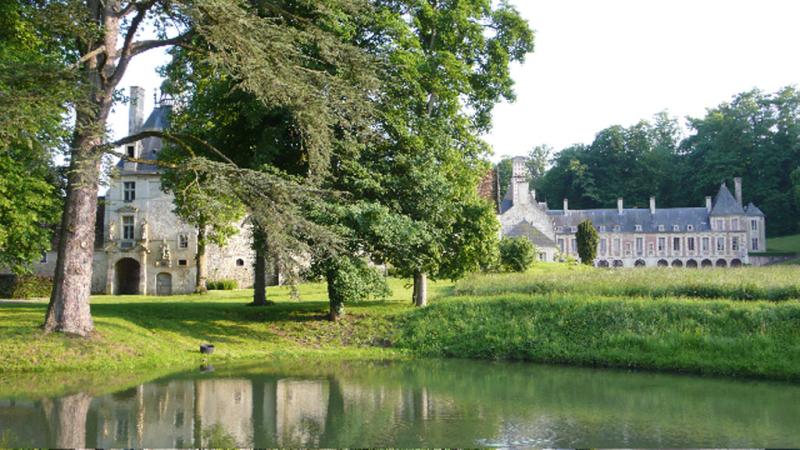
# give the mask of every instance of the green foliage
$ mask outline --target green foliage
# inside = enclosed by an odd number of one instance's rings
[[[599,241],[599,234],[590,220],[585,220],[579,224],[576,236],[578,254],[583,264],[588,265],[593,265],[597,254],[597,248]]]
[[[344,314],[344,305],[367,300],[371,298],[381,299],[387,297],[391,292],[384,276],[375,268],[370,266],[361,258],[346,256],[340,256],[323,263],[321,268],[324,272],[327,283],[328,298],[337,315]]]
[[[0,298],[22,299],[39,298],[49,297],[52,289],[52,278],[38,275],[25,274],[23,275],[8,275],[0,276]]]
[[[238,288],[238,281],[234,279],[221,279],[219,280],[211,280],[207,282],[207,290],[234,290]]]
[[[525,272],[533,263],[536,256],[536,249],[533,243],[525,237],[504,237],[500,242],[499,246],[500,262],[504,271]]]
[[[722,375],[752,376],[792,380],[800,379],[800,306],[795,302],[777,304],[764,302],[698,301],[676,298],[652,299],[608,298],[580,295],[536,296],[505,295],[438,302],[429,308],[413,312],[404,324],[397,343],[402,347],[422,356],[521,360],[534,362],[649,369]]]
[[[561,294],[570,295],[596,295],[620,297],[644,297],[649,298],[684,297],[710,299],[789,301],[800,298],[800,282],[796,275],[796,269],[789,267],[760,267],[729,269],[678,269],[666,270],[658,268],[651,268],[624,270],[602,270],[575,266],[538,264],[536,274],[520,274],[474,275],[458,282],[455,288],[456,295],[489,296],[517,293],[541,295]],[[546,270],[555,266],[560,270]]]
[[[500,192],[500,198],[502,199],[506,194],[510,185],[510,181],[512,176],[512,158],[505,157],[497,164],[496,168],[498,176]]]

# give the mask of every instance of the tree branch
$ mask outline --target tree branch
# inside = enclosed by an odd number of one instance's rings
[[[98,151],[111,154],[116,152],[111,149],[128,144],[137,142],[147,138],[155,137],[167,140],[176,144],[183,149],[192,157],[196,157],[196,154],[190,145],[184,141],[191,141],[204,147],[221,158],[224,161],[238,168],[235,162],[228,158],[225,154],[215,147],[207,142],[192,135],[176,134],[167,133],[162,131],[149,130],[130,135],[116,141],[97,146]],[[154,164],[153,160],[146,160],[148,164]],[[124,159],[129,160],[133,160],[126,156]]]
[[[100,45],[100,46],[89,52],[85,55],[80,58],[73,66],[73,68],[77,68],[88,61],[92,58],[106,51],[105,45]]]
[[[141,41],[132,43],[130,47],[130,56],[134,56],[149,50],[160,47],[176,45],[179,45],[190,38],[194,33],[194,29],[190,29],[185,32],[172,38],[166,39]]]

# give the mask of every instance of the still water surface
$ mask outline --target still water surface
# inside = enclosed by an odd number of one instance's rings
[[[280,447],[413,446],[630,447],[791,447],[800,445],[800,385],[717,379],[661,374],[469,361],[358,362],[320,363],[312,361],[218,369],[212,372],[182,373],[109,394],[93,395],[91,388],[58,398],[0,398],[0,447]]]

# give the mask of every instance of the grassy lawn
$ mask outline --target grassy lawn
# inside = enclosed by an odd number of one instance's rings
[[[266,307],[252,307],[245,305],[251,300],[252,290],[213,291],[206,295],[191,295],[164,297],[126,296],[94,296],[91,307],[97,332],[91,340],[44,334],[39,329],[47,307],[45,300],[0,302],[0,364],[6,372],[72,370],[89,371],[181,367],[240,360],[265,360],[278,357],[309,356],[324,358],[382,358],[403,356],[399,351],[388,348],[388,338],[396,316],[412,309],[409,288],[404,280],[389,280],[394,294],[389,299],[348,305],[345,318],[336,324],[325,320],[328,306],[325,285],[316,283],[305,284],[299,287],[299,298],[293,298],[288,287],[268,288],[268,298],[276,303]],[[199,345],[206,342],[216,344],[215,354],[206,359],[198,352]],[[431,296],[437,296],[451,287],[447,282],[431,283]]]
[[[46,301],[0,301],[0,363],[4,369],[0,391],[23,385],[25,380],[46,379],[54,372],[79,384],[82,378],[101,377],[111,371],[134,381],[137,373],[157,374],[210,364],[268,361],[275,359],[378,359],[420,356],[522,360],[798,380],[800,376],[800,280],[794,267],[722,269],[601,270],[566,264],[540,264],[525,274],[474,275],[456,283],[432,282],[429,288],[432,306],[418,311],[411,305],[408,281],[390,279],[393,295],[388,299],[346,305],[346,316],[338,323],[327,322],[326,285],[319,283],[302,284],[295,299],[287,287],[267,289],[273,305],[258,308],[247,306],[252,291],[216,291],[209,294],[165,297],[98,296],[91,299],[97,333],[90,340],[43,334],[39,328],[46,309]],[[217,351],[207,359],[197,351],[200,343],[215,343]]]
[[[767,239],[767,252],[789,252],[800,253],[800,234],[794,235]]]

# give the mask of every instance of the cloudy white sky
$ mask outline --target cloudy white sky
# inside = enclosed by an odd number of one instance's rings
[[[800,84],[800,25],[800,2],[790,0],[512,0],[536,32],[536,48],[523,65],[514,66],[512,73],[516,83],[517,101],[512,104],[501,104],[495,109],[493,131],[485,137],[495,150],[495,156],[525,154],[533,145],[546,144],[559,149],[573,143],[590,142],[597,131],[612,124],[628,125],[664,109],[681,118],[702,115],[707,108],[728,100],[736,93],[756,88],[771,92],[785,85]],[[140,85],[148,89],[147,112],[151,108],[152,92],[161,83],[154,69],[167,60],[163,53],[142,55],[136,70],[130,70],[121,86]],[[127,132],[126,107],[120,106],[111,119],[112,130],[117,137]]]

